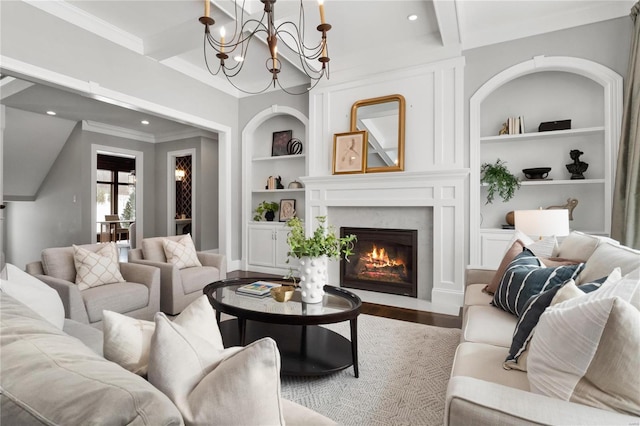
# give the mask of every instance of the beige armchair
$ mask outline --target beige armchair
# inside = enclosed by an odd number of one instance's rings
[[[102,310],[108,310],[139,319],[152,320],[154,315],[160,308],[160,271],[156,268],[143,265],[120,263],[120,271],[126,282],[120,283],[106,284],[86,289],[81,291],[75,283],[76,275],[73,247],[61,247],[42,250],[41,261],[32,262],[26,265],[26,271],[55,289],[62,299],[65,311],[65,317],[82,323],[89,324],[97,328],[102,328]],[[102,244],[79,245],[86,250],[95,252],[101,248]]]
[[[132,263],[160,267],[161,275],[160,308],[162,312],[172,315],[178,314],[202,293],[203,288],[208,284],[226,278],[226,259],[224,255],[202,252],[197,252],[198,259],[203,266],[180,269],[172,264],[168,263],[164,252],[162,240],[167,238],[176,242],[185,236],[183,235],[175,236],[146,238],[141,241],[141,248],[132,249],[128,251],[128,261]]]

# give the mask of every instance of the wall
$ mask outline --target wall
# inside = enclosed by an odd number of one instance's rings
[[[238,110],[239,100],[169,68],[156,61],[138,54],[65,22],[21,1],[2,2],[0,18],[0,52],[4,58],[27,64],[27,75],[17,75],[30,81],[30,69],[37,75],[55,73],[61,85],[71,81],[91,82],[92,87],[98,87],[105,93],[112,91],[139,99],[170,110],[191,115],[210,122],[219,123],[221,128],[229,129],[228,148],[231,152],[232,162],[224,165],[230,169],[235,185],[239,185],[240,161],[240,148],[238,126]],[[230,215],[236,221],[227,238],[236,243],[240,240],[239,211],[240,197],[233,197]],[[156,188],[145,192],[145,212],[153,213],[157,205],[166,210],[166,204],[156,204]],[[40,241],[39,245],[49,246],[54,242],[49,239],[42,241],[40,233],[21,228],[21,238]],[[145,235],[156,235],[155,215],[147,219],[145,214]],[[145,156],[145,170],[153,171],[156,166],[154,156]],[[43,42],[41,33],[32,28],[43,28],[54,38],[54,42]],[[209,234],[209,245],[216,245],[218,229]],[[229,259],[239,259],[239,248],[234,254],[228,255]],[[151,176],[145,181],[150,184],[156,180]],[[240,194],[238,186],[231,194]],[[61,236],[61,240],[69,242],[69,237]],[[84,191],[88,193],[90,186],[85,184]],[[208,157],[213,158],[213,153],[210,149]],[[56,227],[54,223],[48,224],[51,229]],[[135,105],[139,109],[144,110],[143,105]],[[162,117],[171,119],[175,117],[169,115]],[[217,196],[218,188],[211,192]],[[207,208],[211,211],[211,203]],[[166,168],[166,161],[162,168]]]
[[[152,205],[155,224],[155,228],[144,236],[147,237],[167,235],[168,206],[167,198],[168,192],[167,184],[168,180],[167,170],[168,152],[195,149],[196,153],[193,162],[195,166],[195,185],[196,189],[195,202],[196,219],[195,226],[196,233],[195,244],[197,249],[207,250],[218,248],[218,154],[218,146],[217,139],[197,137],[157,144],[156,143],[152,171],[152,177],[155,182],[154,200]]]
[[[48,247],[56,247],[90,243],[95,230],[95,218],[91,217],[91,206],[94,201],[91,197],[91,164],[91,145],[99,145],[143,151],[145,180],[144,202],[146,206],[154,206],[154,163],[153,156],[154,146],[151,144],[82,130],[82,123],[78,123],[53,164],[37,193],[35,201],[7,203],[7,261],[13,263],[22,268],[25,263],[39,259],[41,250]],[[155,225],[154,208],[146,208],[144,212],[144,232],[149,234]]]
[[[463,164],[462,127],[463,129],[461,97],[464,66],[464,58],[456,58],[434,63],[371,76],[366,79],[313,89],[310,95],[310,147],[309,176],[332,175],[333,134],[350,131],[350,114],[353,103],[360,100],[395,94],[401,94],[406,99],[405,130],[405,171],[423,171],[441,169],[461,168]]]

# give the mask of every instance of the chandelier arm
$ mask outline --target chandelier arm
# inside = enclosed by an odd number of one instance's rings
[[[317,46],[313,48],[307,48],[306,46],[302,45],[296,40],[294,35],[286,29],[283,29],[277,33],[280,34],[285,34],[297,41],[295,49],[288,43],[287,44],[286,38],[279,36],[280,40],[282,40],[286,47],[287,47],[295,53],[300,56],[310,60],[317,59],[319,58],[322,52],[322,42]],[[310,50],[310,53],[305,53]]]
[[[283,37],[279,37],[285,44],[288,48],[294,51],[298,51],[303,53],[307,51],[313,52],[308,57],[305,53],[305,57],[312,59],[315,59],[321,55],[323,43],[323,39],[321,38],[319,43],[314,46],[307,46],[304,42],[304,36],[300,32],[297,26],[291,21],[287,21],[280,24],[276,29],[276,34],[282,33],[286,34],[294,40],[296,45],[296,49],[293,49],[289,43]],[[293,34],[288,28],[287,24],[291,25],[295,30]]]
[[[253,95],[263,93],[267,90],[268,90],[272,83],[271,79],[266,86],[262,89],[258,91],[248,91],[244,89],[241,88],[233,82],[230,78],[233,78],[226,75],[224,76],[227,77],[228,82],[235,88],[240,91],[247,94],[251,94]]]
[[[220,72],[220,70],[222,67],[220,63],[218,65],[218,69],[214,72],[211,70],[208,59],[207,58],[206,45],[207,47],[206,38],[203,46],[204,52],[204,58],[206,67],[209,73],[215,76],[216,75]]]

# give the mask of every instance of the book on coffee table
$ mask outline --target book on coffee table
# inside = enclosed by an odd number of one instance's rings
[[[245,285],[238,288],[236,292],[241,294],[260,297],[268,295],[271,289],[279,286],[280,288],[281,284],[263,281],[256,281],[256,282]]]

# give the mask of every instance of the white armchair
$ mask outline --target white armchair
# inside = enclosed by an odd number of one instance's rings
[[[202,265],[201,267],[191,267],[180,269],[167,261],[163,247],[163,239],[169,239],[175,241],[182,239],[184,235],[175,236],[146,238],[141,241],[141,248],[132,249],[128,251],[128,261],[132,263],[154,266],[160,269],[161,274],[160,305],[160,311],[172,315],[178,314],[202,293],[203,288],[208,284],[226,278],[226,259],[224,255],[202,252],[197,252],[198,259]]]

